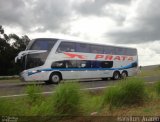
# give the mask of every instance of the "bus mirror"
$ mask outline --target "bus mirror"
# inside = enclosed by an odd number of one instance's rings
[[[47,52],[47,50],[25,50],[27,51],[22,51],[18,54],[19,55],[15,57],[15,63],[17,63],[17,60],[22,58],[24,56],[28,54],[32,54],[41,53]]]

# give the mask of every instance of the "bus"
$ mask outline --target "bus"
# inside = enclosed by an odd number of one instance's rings
[[[38,38],[31,41],[28,45],[25,51],[20,52],[15,59],[16,62],[20,62],[23,70],[20,74],[21,78],[25,81],[44,81],[47,83],[53,83],[58,84],[61,80],[72,79],[81,79],[100,78],[104,80],[108,78],[111,78],[115,80],[122,78],[125,78],[129,76],[133,76],[137,74],[138,70],[138,60],[137,49],[133,48],[118,46],[105,45],[105,44],[90,43],[79,41],[67,40],[63,39],[51,38]]]

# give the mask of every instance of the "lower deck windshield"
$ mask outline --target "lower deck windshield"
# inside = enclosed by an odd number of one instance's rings
[[[28,50],[47,50],[47,52],[32,54],[28,54],[25,58],[25,69],[28,69],[36,67],[41,66],[45,63],[47,57],[55,43],[56,43],[57,39],[38,39],[34,40],[34,41]]]

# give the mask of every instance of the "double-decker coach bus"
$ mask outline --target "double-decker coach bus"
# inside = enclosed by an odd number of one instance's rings
[[[100,78],[104,79],[108,78],[112,78],[116,80],[118,79],[137,74],[138,68],[138,60],[137,49],[133,48],[114,46],[99,44],[82,42],[78,41],[73,41],[61,39],[51,38],[39,38],[31,41],[27,47],[25,51],[20,52],[14,61],[20,61],[22,65],[23,70],[20,75],[24,81],[44,81],[47,83],[58,83],[64,79],[71,79],[94,78]]]

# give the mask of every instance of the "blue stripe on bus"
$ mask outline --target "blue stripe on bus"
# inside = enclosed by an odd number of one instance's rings
[[[117,68],[48,68],[44,69],[36,70],[36,72],[28,72],[28,76],[39,73],[39,72],[46,71],[55,71],[53,70],[60,71],[84,71],[88,70],[88,71],[103,70],[122,70],[132,68],[133,66],[134,63],[137,63],[138,62],[135,62],[128,65],[123,67]]]

